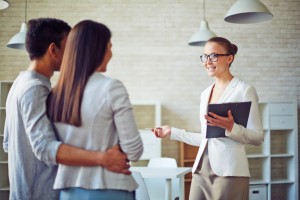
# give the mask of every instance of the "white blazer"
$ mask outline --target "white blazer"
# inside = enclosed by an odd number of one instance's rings
[[[176,140],[181,141],[194,146],[199,146],[198,153],[192,170],[193,174],[197,168],[206,146],[207,144],[209,162],[214,173],[219,176],[233,176],[250,177],[248,162],[245,149],[245,144],[260,145],[264,139],[264,134],[258,104],[258,98],[257,93],[254,87],[236,77],[234,77],[217,103],[252,101],[251,105],[247,128],[235,123],[231,132],[226,130],[225,133],[226,137],[206,139],[206,120],[204,116],[207,112],[207,108],[209,99],[213,86],[208,87],[201,95],[200,107],[200,111],[201,133],[193,133],[180,129],[172,128],[170,138]]]

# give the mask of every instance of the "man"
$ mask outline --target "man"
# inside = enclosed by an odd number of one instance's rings
[[[57,169],[56,163],[60,163],[68,165],[76,165],[95,166],[100,165],[111,171],[127,174],[130,174],[129,167],[127,163],[127,156],[121,152],[118,146],[112,148],[105,152],[88,151],[70,146],[57,141],[53,127],[46,114],[46,100],[51,88],[50,79],[54,72],[60,69],[64,49],[68,34],[71,28],[68,24],[61,20],[48,18],[35,19],[30,20],[28,30],[26,37],[26,48],[31,61],[28,70],[20,73],[14,82],[9,93],[6,104],[6,118],[4,134],[3,148],[8,153],[9,169],[10,191],[10,200],[45,200],[58,199],[59,192],[52,189]]]

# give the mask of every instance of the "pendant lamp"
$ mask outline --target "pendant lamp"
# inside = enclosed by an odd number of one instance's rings
[[[20,32],[19,32],[12,37],[9,41],[7,45],[7,47],[15,49],[19,49],[24,50],[25,48],[25,41],[27,29],[26,16],[27,18],[27,0],[25,0],[25,23],[24,21],[21,25]]]
[[[203,0],[203,20],[201,21],[199,30],[195,33],[194,34],[189,41],[189,43],[188,44],[192,46],[204,46],[208,39],[209,40],[211,38],[216,36],[216,34],[212,32],[209,28],[208,22],[205,19],[205,0]]]
[[[258,0],[238,0],[237,2],[233,4],[227,13],[224,19],[226,21],[230,23],[245,24],[258,23],[267,21],[272,19],[274,17],[273,16],[266,6],[261,2]]]
[[[4,1],[5,0],[0,0],[0,10],[6,9],[9,5],[8,2]]]

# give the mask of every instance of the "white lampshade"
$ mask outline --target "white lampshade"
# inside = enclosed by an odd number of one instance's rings
[[[27,25],[24,21],[24,23],[22,23],[21,27],[20,32],[19,32],[11,38],[7,45],[7,47],[15,49],[25,49],[25,41],[27,29]]]
[[[234,4],[232,6],[227,13],[224,19],[226,21],[231,23],[246,24],[264,22],[269,20],[273,18],[273,16],[268,9],[263,3],[258,0],[239,0]]]
[[[209,28],[207,21],[203,20],[202,20],[200,24],[200,28],[191,38],[188,44],[192,46],[204,46],[208,39],[209,40],[211,38],[216,36],[216,34],[212,32]]]
[[[0,0],[0,10],[5,9],[9,6],[8,2],[4,1],[5,0]]]

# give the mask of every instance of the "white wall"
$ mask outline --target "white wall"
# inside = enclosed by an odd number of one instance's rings
[[[115,77],[123,81],[127,87],[132,100],[136,101],[151,100],[160,100],[162,104],[162,124],[168,124],[193,131],[200,131],[200,126],[198,121],[199,95],[213,80],[206,75],[199,58],[203,48],[187,46],[187,42],[198,28],[203,15],[202,10],[202,1],[186,0],[126,0],[122,1],[114,0],[28,0],[27,19],[42,17],[54,17],[63,19],[72,25],[83,19],[92,19],[104,23],[109,26],[113,34],[112,40],[113,46],[113,58],[108,67],[107,75]],[[206,2],[206,18],[211,28],[216,34],[227,38],[237,45],[239,49],[237,57],[232,66],[232,73],[253,84],[256,88],[261,100],[296,97],[300,106],[300,0],[295,0],[282,1],[278,0],[261,0],[270,9],[274,16],[272,20],[264,23],[245,25],[231,24],[226,22],[222,19],[235,0],[211,0]],[[24,51],[10,49],[6,47],[8,40],[19,30],[24,18],[25,0],[9,0],[10,6],[7,10],[0,10],[0,80],[13,80],[21,70],[25,70],[28,65],[28,58]],[[178,158],[178,143],[163,140],[163,155]]]

